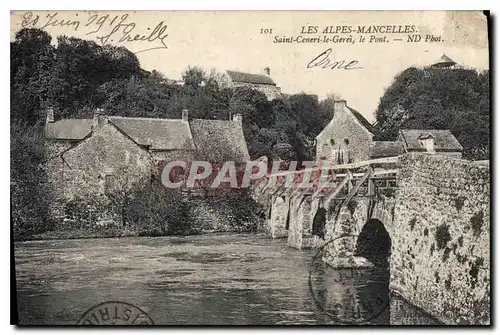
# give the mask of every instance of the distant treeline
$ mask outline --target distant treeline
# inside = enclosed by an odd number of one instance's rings
[[[279,100],[268,101],[263,93],[247,88],[230,89],[225,74],[204,70],[198,67],[188,67],[182,77],[183,85],[175,84],[158,71],[146,71],[141,69],[137,56],[125,48],[109,45],[101,46],[94,42],[66,36],[57,36],[57,46],[51,45],[51,35],[38,29],[23,29],[16,34],[16,38],[11,44],[11,118],[32,124],[44,119],[43,111],[48,107],[53,107],[57,118],[88,118],[96,108],[103,108],[107,114],[114,115],[142,117],[180,118],[182,109],[188,108],[192,118],[216,119],[227,120],[231,112],[243,114],[245,135],[252,158],[271,154],[275,144],[290,144],[279,147],[289,149],[282,155],[299,160],[313,158],[315,137],[331,118],[327,100],[320,103],[315,95],[299,94],[291,95]]]

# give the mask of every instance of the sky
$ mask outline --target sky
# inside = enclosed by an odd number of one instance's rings
[[[183,71],[189,66],[199,66],[206,70],[215,69],[219,71],[234,70],[262,74],[265,67],[270,67],[271,76],[284,93],[290,94],[303,92],[317,95],[321,100],[329,93],[334,93],[346,100],[348,105],[363,114],[368,120],[373,121],[380,98],[398,73],[411,66],[424,66],[432,64],[444,54],[462,66],[479,70],[489,69],[488,37],[486,17],[480,12],[406,11],[374,11],[370,12],[354,11],[253,11],[155,11],[105,12],[45,11],[41,12],[13,11],[11,15],[11,41],[17,31],[24,27],[42,28],[53,36],[64,35],[93,40],[102,44],[122,45],[137,53],[142,69],[157,70],[172,79],[180,79]],[[323,68],[327,63],[326,57],[320,55],[329,49],[330,68],[335,61],[344,61],[352,69]],[[296,37],[323,39],[321,43],[299,43]],[[274,43],[277,39],[295,39],[294,43]],[[367,31],[369,25],[385,31],[377,33]],[[413,35],[418,35],[422,40],[418,42],[407,42]],[[345,39],[341,42],[333,40],[334,36]],[[365,33],[358,33],[358,27],[364,27]],[[370,42],[372,34],[377,42]],[[332,39],[326,43],[324,38]]]

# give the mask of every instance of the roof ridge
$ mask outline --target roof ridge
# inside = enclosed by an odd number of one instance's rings
[[[271,85],[276,86],[276,82],[272,79],[270,75],[260,73],[256,73],[244,72],[236,70],[231,70],[225,69],[226,73],[231,81],[236,82],[259,84]]]
[[[158,121],[156,120],[165,121],[185,121],[181,119],[166,118],[162,118],[146,117],[137,117],[119,116],[105,116],[111,119],[115,119],[134,120],[151,120]]]
[[[94,119],[88,118],[63,118],[65,119],[60,119],[53,122],[54,123],[62,121],[91,121]]]
[[[446,131],[451,132],[451,130],[449,129],[431,129],[415,128],[400,128],[400,131],[408,130],[417,131],[428,131],[426,132],[435,131]]]
[[[195,118],[197,119],[192,119],[189,121],[199,121],[197,120],[204,121],[210,121],[227,122],[235,122],[232,120],[227,120],[215,119],[211,119]]]

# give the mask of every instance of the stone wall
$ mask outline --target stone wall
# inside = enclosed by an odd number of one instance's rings
[[[193,150],[151,150],[151,155],[153,159],[154,166],[158,166],[161,168],[169,162],[176,161],[184,161],[189,163],[195,159],[195,151]]]
[[[106,192],[106,179],[115,187],[124,188],[143,178],[149,178],[151,171],[151,157],[148,152],[140,147],[130,139],[119,131],[104,118],[95,126],[91,136],[65,152],[62,157],[66,163],[64,172],[65,186],[65,195],[69,198],[76,196],[101,195]]]
[[[189,218],[193,227],[200,232],[256,232],[264,219],[255,214],[254,207],[259,206],[250,199],[240,198],[239,202],[230,201],[230,195],[227,197],[193,197],[189,198],[189,207],[190,209]],[[254,212],[250,215],[242,215],[241,209],[245,208],[249,212]]]
[[[50,140],[47,142],[48,154],[48,159],[45,168],[47,172],[47,176],[50,187],[50,195],[52,198],[49,204],[49,211],[53,219],[57,221],[62,220],[65,214],[63,207],[65,196],[65,187],[64,172],[66,165],[62,157],[62,154],[76,143],[68,141],[60,141]]]
[[[444,156],[412,153],[403,156],[398,183],[399,188],[396,197],[393,227],[391,234],[392,244],[390,288],[413,304],[425,310],[443,322],[451,324],[489,324],[490,294],[490,190],[489,166]]]

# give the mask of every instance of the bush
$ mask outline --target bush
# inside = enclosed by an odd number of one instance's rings
[[[46,149],[44,145],[42,128],[38,125],[33,126],[29,126],[25,123],[13,121],[11,128],[11,180],[10,184],[11,198],[11,209],[12,231],[15,240],[23,240],[31,238],[34,235],[51,229],[54,224],[49,220],[50,186],[47,181],[47,177],[43,165],[45,158]]]
[[[125,221],[128,226],[137,231],[138,235],[143,236],[185,235],[199,232],[198,230],[190,224],[189,213],[190,204],[184,196],[176,191],[168,190],[161,186],[153,183],[137,187],[133,191],[125,209]]]
[[[451,240],[451,237],[449,233],[449,229],[447,225],[445,224],[441,224],[443,225],[438,226],[436,230],[435,236],[437,249],[440,250],[446,247],[447,243]]]
[[[225,210],[233,215],[234,220],[229,220],[229,231],[242,232],[253,232],[257,231],[258,222],[261,218],[256,214],[262,211],[262,206],[255,201],[249,194],[248,190],[242,190],[229,193],[226,197],[222,198],[222,206],[221,210]]]
[[[113,212],[109,213],[108,208],[108,202],[106,198],[86,197],[76,197],[68,201],[64,205],[64,211],[66,215],[65,220],[67,224],[71,225],[72,228],[91,228],[98,224],[101,219],[109,218],[109,216],[114,214]]]

